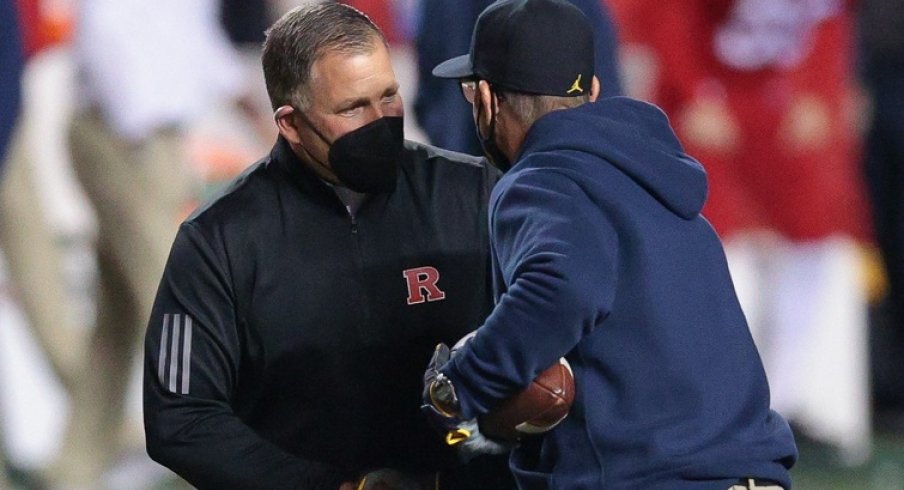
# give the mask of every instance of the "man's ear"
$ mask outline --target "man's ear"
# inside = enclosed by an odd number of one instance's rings
[[[594,75],[592,79],[590,95],[590,102],[595,102],[599,95],[601,86],[598,77]]]
[[[294,146],[301,146],[301,139],[297,123],[297,119],[294,115],[295,110],[292,106],[284,105],[277,109],[274,116],[280,135]]]
[[[495,105],[493,98],[497,96],[491,92],[489,83],[483,80],[480,80],[477,88],[477,95],[481,100],[480,110],[483,111],[483,120],[488,122],[491,121],[493,114],[493,108],[498,106],[498,101]]]

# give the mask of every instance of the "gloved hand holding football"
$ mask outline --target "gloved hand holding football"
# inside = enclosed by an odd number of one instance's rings
[[[511,444],[526,436],[544,433],[559,424],[567,415],[575,396],[573,374],[567,361],[563,357],[554,365],[541,372],[529,386],[502,403],[492,411],[479,417],[477,421],[465,421],[458,416],[458,399],[450,380],[439,371],[477,332],[472,332],[457,342],[451,350],[444,344],[439,344],[425,374],[424,410],[439,427],[446,432],[446,442],[452,446],[463,445],[479,452],[499,452],[510,448]]]

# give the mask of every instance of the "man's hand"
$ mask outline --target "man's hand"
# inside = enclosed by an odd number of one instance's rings
[[[452,352],[445,344],[439,343],[436,348],[425,373],[422,411],[426,413],[432,424],[443,434],[446,444],[456,448],[465,460],[480,454],[500,454],[508,452],[513,446],[491,440],[481,434],[476,420],[466,420],[461,417],[459,401],[451,381],[440,370],[451,360]],[[463,339],[465,343],[470,339]],[[456,348],[460,347],[457,343]]]
[[[436,347],[424,375],[424,385],[422,410],[427,414],[431,421],[440,431],[447,433],[456,429],[463,421],[459,415],[459,405],[455,390],[450,380],[440,371],[450,360],[451,356],[450,349],[444,343],[440,343]]]

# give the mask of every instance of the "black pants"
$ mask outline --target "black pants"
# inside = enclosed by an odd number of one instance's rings
[[[904,356],[904,74],[899,70],[887,70],[870,79],[875,109],[875,117],[868,137],[865,170],[877,241],[882,253],[889,282],[889,292],[873,323],[873,342],[874,392],[877,408],[904,410]]]

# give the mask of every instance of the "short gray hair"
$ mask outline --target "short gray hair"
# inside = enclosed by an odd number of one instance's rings
[[[263,47],[262,62],[267,91],[274,110],[283,105],[291,105],[302,110],[308,108],[311,101],[308,89],[312,64],[329,51],[336,51],[350,54],[371,53],[377,40],[387,45],[384,35],[367,15],[352,7],[333,1],[326,1],[296,7],[284,15],[267,30]]]
[[[544,115],[555,110],[573,108],[584,104],[590,101],[589,94],[573,97],[567,97],[544,95],[538,95],[520,92],[509,91],[502,88],[502,96],[520,121],[526,127],[530,127],[538,119]]]

